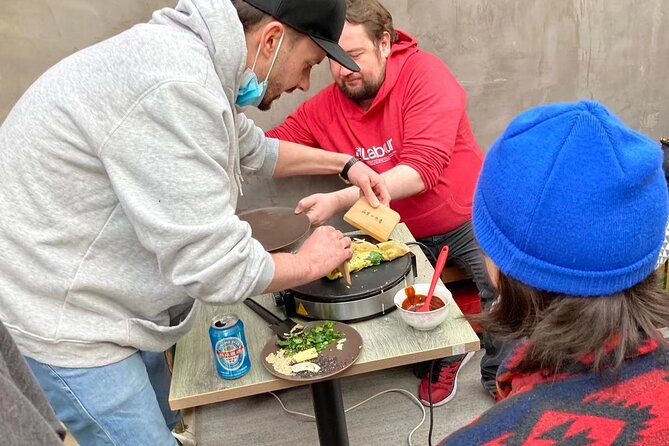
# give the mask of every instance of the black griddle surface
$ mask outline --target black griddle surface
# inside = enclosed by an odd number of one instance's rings
[[[404,279],[411,269],[412,259],[412,254],[410,253],[392,261],[369,267],[351,274],[351,285],[347,285],[343,278],[332,280],[322,278],[304,285],[292,289],[287,292],[315,301],[333,302],[342,301],[350,301],[376,295],[396,285]],[[376,243],[374,239],[368,236],[355,235],[354,237]]]

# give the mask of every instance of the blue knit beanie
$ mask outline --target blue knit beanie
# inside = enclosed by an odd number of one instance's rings
[[[653,271],[663,240],[668,211],[667,185],[662,170],[662,153],[658,144],[628,127],[602,105],[592,100],[575,103],[560,103],[533,108],[516,117],[488,152],[476,189],[473,210],[473,225],[480,247],[505,274],[535,288],[578,296],[598,296],[616,293],[640,282]]]

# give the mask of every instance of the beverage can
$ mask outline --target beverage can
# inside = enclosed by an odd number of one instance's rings
[[[209,330],[210,339],[214,354],[214,360],[218,374],[221,378],[228,379],[236,379],[242,377],[250,370],[251,366],[248,348],[244,332],[244,324],[235,314],[226,314],[214,318],[211,323]]]

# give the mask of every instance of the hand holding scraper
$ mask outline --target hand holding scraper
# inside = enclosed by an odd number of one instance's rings
[[[375,208],[371,206],[365,197],[361,197],[346,213],[343,217],[345,221],[369,235],[380,242],[384,242],[388,240],[392,232],[400,220],[400,214],[383,204],[380,204]]]

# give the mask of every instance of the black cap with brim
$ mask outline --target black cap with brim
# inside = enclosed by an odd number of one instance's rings
[[[328,57],[350,70],[356,72],[360,70],[358,66],[344,50],[337,43],[341,35],[346,17],[346,5],[345,0],[244,0],[279,21],[310,37],[317,45],[327,53]]]
[[[326,52],[329,58],[335,61],[349,70],[356,72],[360,71],[359,67],[343,49],[336,43],[310,35],[311,39]]]

